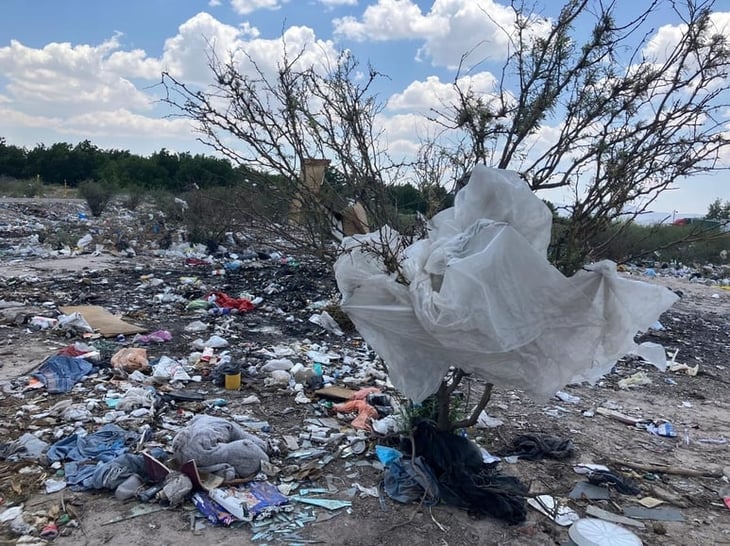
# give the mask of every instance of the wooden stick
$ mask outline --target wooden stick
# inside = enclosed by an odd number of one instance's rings
[[[719,478],[723,475],[722,470],[715,468],[711,469],[697,470],[667,465],[638,463],[613,459],[610,461],[615,464],[624,466],[631,469],[649,472],[684,476],[689,477],[706,477]]]

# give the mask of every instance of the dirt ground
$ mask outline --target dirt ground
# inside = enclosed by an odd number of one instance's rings
[[[41,222],[47,226],[47,237],[62,224],[82,236],[89,226],[74,219],[80,204],[38,205],[0,202],[0,300],[21,303],[27,317],[5,317],[0,327],[0,442],[12,441],[30,430],[52,443],[55,430],[73,430],[73,425],[54,415],[33,418],[65,398],[88,403],[103,389],[124,389],[124,382],[101,370],[70,393],[57,395],[23,389],[28,375],[48,356],[79,339],[53,331],[35,331],[21,319],[38,314],[53,315],[60,305],[99,305],[150,331],[162,329],[172,332],[172,341],[148,347],[149,357],[188,357],[195,338],[216,332],[230,341],[233,358],[255,363],[260,350],[287,345],[342,355],[324,371],[339,375],[338,382],[353,389],[375,385],[395,396],[368,368],[383,369],[355,332],[338,337],[307,320],[319,306],[337,295],[331,270],[304,256],[255,260],[223,276],[212,275],[215,265],[196,265],[139,244],[137,254],[118,252],[108,242],[111,231],[119,239],[119,224],[126,225],[127,237],[142,241],[152,228],[134,218],[92,220],[94,242],[108,241],[100,255],[38,256],[19,251]],[[486,411],[503,425],[466,430],[469,437],[491,453],[501,453],[522,433],[544,433],[573,441],[577,453],[567,460],[502,461],[497,468],[529,485],[531,495],[551,495],[583,516],[594,507],[619,515],[649,496],[682,521],[635,520],[631,530],[647,545],[730,545],[730,512],[720,497],[720,490],[729,485],[730,463],[727,440],[730,436],[730,291],[687,279],[642,276],[637,268],[635,277],[682,292],[682,298],[660,319],[663,329],[642,334],[636,340],[662,343],[678,365],[698,366],[697,375],[659,370],[635,358],[625,358],[597,385],[571,385],[563,389],[579,401],[554,400],[538,405],[519,392],[496,389]],[[168,447],[175,430],[197,412],[221,416],[247,415],[269,422],[270,432],[261,434],[280,447],[271,463],[282,471],[272,483],[297,483],[300,489],[327,488],[325,498],[351,501],[351,507],[334,510],[298,504],[291,517],[307,523],[281,525],[280,532],[260,540],[249,526],[215,527],[204,521],[189,501],[177,508],[115,500],[112,491],[45,493],[45,482],[56,471],[36,461],[0,462],[0,516],[5,507],[23,503],[26,520],[42,524],[65,512],[71,520],[54,542],[61,545],[233,544],[444,545],[527,545],[568,544],[568,531],[530,507],[526,522],[512,526],[491,517],[477,519],[460,509],[441,505],[431,508],[396,503],[381,492],[377,499],[358,490],[379,485],[384,474],[373,450],[376,444],[393,445],[393,440],[369,433],[365,453],[348,455],[341,444],[325,445],[326,454],[293,465],[282,437],[299,435],[310,419],[337,418],[340,430],[351,435],[350,418],[333,412],[325,401],[310,394],[311,403],[299,404],[286,389],[265,386],[262,376],[245,377],[240,391],[225,390],[208,381],[183,385],[184,390],[201,393],[205,400],[225,399],[226,406],[184,401],[136,421],[126,421],[128,427],[150,426],[153,432],[144,447]],[[641,494],[629,496],[609,487],[609,500],[569,499],[570,492],[583,478],[573,467],[583,463],[602,464],[638,485]],[[252,312],[231,317],[215,317],[187,310],[186,303],[212,290],[263,297],[263,302]],[[678,437],[660,437],[601,413],[601,407],[631,417],[672,422]],[[618,381],[643,371],[651,383],[622,390]],[[0,544],[14,544],[19,538],[1,523]],[[204,334],[187,332],[184,328],[196,319],[209,324]],[[131,339],[106,339],[106,352],[130,345]],[[261,403],[244,405],[243,400],[256,393]],[[464,392],[464,406],[473,405],[475,396]],[[155,512],[128,518],[139,507]],[[196,277],[200,282],[190,286],[180,278]],[[95,418],[106,413],[97,407]]]

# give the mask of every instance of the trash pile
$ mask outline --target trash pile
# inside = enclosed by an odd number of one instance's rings
[[[580,433],[586,422],[658,449],[721,453],[724,435],[690,427],[674,416],[611,401],[625,395],[669,389],[681,394],[698,388],[692,382],[713,371],[709,352],[699,365],[685,345],[666,354],[659,344],[684,337],[677,329],[686,323],[647,320],[646,340],[655,344],[633,344],[611,374],[590,387],[560,386],[545,403],[536,403],[518,388],[497,389],[493,403],[474,427],[449,433],[438,431],[427,418],[413,418],[422,407],[402,398],[373,348],[354,331],[342,312],[332,271],[310,257],[285,253],[238,236],[244,247],[229,246],[212,255],[206,248],[175,241],[166,248],[134,246],[136,252],[121,252],[104,242],[104,234],[71,251],[82,258],[98,252],[118,258],[112,268],[55,269],[49,274],[35,269],[34,255],[7,250],[2,261],[27,268],[23,273],[1,276],[0,338],[10,349],[0,369],[0,528],[12,541],[79,537],[84,526],[83,495],[90,491],[118,505],[118,515],[102,523],[109,526],[167,511],[189,515],[189,532],[198,534],[212,527],[242,531],[244,540],[263,543],[307,544],[318,524],[348,518],[359,511],[374,519],[403,505],[406,522],[412,511],[427,511],[441,503],[524,530],[533,528],[536,515],[569,530],[577,545],[596,520],[646,533],[643,522],[661,516],[675,522],[678,511],[661,464],[632,471],[630,459],[585,462],[592,445]],[[576,483],[539,484],[539,476],[566,476],[560,465],[576,475]],[[730,479],[713,466],[707,484]],[[94,233],[97,220],[74,218]],[[47,261],[63,264],[68,255],[55,252]],[[455,392],[466,407],[471,403],[467,392]],[[404,346],[415,363],[424,355]],[[404,326],[395,315],[394,332]]]

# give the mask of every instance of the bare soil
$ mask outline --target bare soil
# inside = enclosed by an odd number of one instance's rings
[[[582,517],[590,505],[616,514],[649,496],[680,512],[683,522],[643,520],[643,528],[631,528],[646,545],[730,545],[730,513],[718,493],[728,482],[730,423],[730,291],[685,279],[643,278],[682,291],[683,298],[659,319],[665,329],[644,333],[636,339],[662,343],[677,362],[700,367],[695,377],[682,372],[662,372],[634,358],[623,359],[598,385],[570,385],[563,390],[581,399],[575,404],[556,399],[538,405],[520,392],[495,389],[487,410],[505,424],[495,428],[467,430],[468,436],[491,453],[502,452],[519,434],[539,432],[574,441],[577,455],[567,460],[500,462],[500,470],[529,484],[531,495],[548,494],[568,504]],[[164,355],[180,358],[190,355],[192,341],[217,331],[230,341],[233,358],[254,360],[258,350],[301,342],[303,350],[314,344],[367,364],[378,361],[354,332],[339,338],[308,321],[315,303],[337,295],[331,269],[302,255],[293,260],[257,260],[224,276],[212,276],[213,266],[199,266],[141,251],[133,257],[105,250],[100,256],[48,257],[18,256],[16,250],[38,221],[57,226],[73,216],[79,204],[33,205],[7,202],[0,209],[0,298],[51,314],[60,305],[98,304],[149,330],[169,329],[173,341],[148,347],[150,359]],[[355,483],[369,488],[382,482],[382,471],[373,452],[375,444],[395,442],[370,434],[366,453],[342,458],[334,444],[326,448],[335,458],[309,472],[283,470],[278,480],[293,478],[304,488],[330,487],[326,497],[352,501],[352,507],[333,511],[322,508],[306,508],[316,520],[265,541],[253,541],[254,532],[247,525],[231,528],[203,524],[191,502],[178,507],[159,511],[109,524],[139,504],[118,502],[110,491],[44,493],[44,483],[55,471],[40,464],[40,473],[24,473],[23,468],[38,466],[34,461],[15,463],[0,460],[0,508],[23,502],[26,514],[35,514],[40,526],[55,511],[68,513],[76,523],[65,527],[54,543],[65,545],[232,544],[445,545],[539,545],[568,543],[567,530],[530,507],[527,521],[514,527],[491,517],[476,519],[461,509],[440,505],[430,509],[351,493]],[[5,385],[0,402],[0,437],[4,443],[34,430],[53,443],[52,431],[68,425],[57,418],[35,419],[31,416],[67,397],[87,401],[98,387],[123,389],[124,384],[103,371],[83,381],[81,389],[65,395],[49,395],[37,390],[20,393],[26,376],[48,356],[80,338],[29,329],[27,323],[0,324],[0,385]],[[352,433],[348,417],[339,416],[313,395],[311,404],[295,404],[293,394],[246,376],[241,391],[227,391],[208,381],[187,384],[186,389],[202,393],[206,399],[224,398],[228,404],[220,408],[193,401],[168,407],[146,421],[155,432],[148,445],[167,447],[174,433],[164,424],[184,424],[191,415],[203,412],[223,417],[246,413],[271,424],[270,440],[281,447],[271,462],[282,470],[291,464],[281,437],[300,434],[308,418],[329,417],[340,419],[342,430]],[[265,302],[253,312],[232,317],[213,317],[186,310],[184,302],[164,302],[154,297],[167,289],[188,301],[214,290],[263,296]],[[569,492],[584,478],[573,471],[577,463],[604,464],[623,477],[635,480],[642,493],[627,496],[610,488],[610,500],[568,499]],[[673,423],[678,437],[664,438],[595,412],[603,406],[626,415]],[[621,390],[619,380],[644,371],[652,383]],[[135,239],[153,238],[149,227],[130,220],[126,225]],[[211,324],[204,334],[187,333],[183,328],[197,318]],[[96,220],[95,239],[103,239],[103,224],[120,225],[113,218]],[[18,538],[5,526],[0,529],[3,544],[11,544]],[[256,393],[262,403],[244,407],[242,399]],[[195,275],[202,283],[191,288],[179,279]],[[347,387],[356,388],[383,383],[364,379]],[[473,393],[464,405],[473,404],[481,385],[474,381]],[[145,287],[144,278],[162,279],[161,286]],[[130,344],[109,339],[108,351]],[[140,427],[137,420],[119,426]],[[267,294],[273,282],[281,288]],[[81,236],[87,227],[74,225]],[[40,409],[22,409],[31,403]]]

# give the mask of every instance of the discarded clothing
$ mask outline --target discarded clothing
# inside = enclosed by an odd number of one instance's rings
[[[432,471],[422,457],[417,457],[413,460],[400,457],[385,466],[383,487],[387,495],[395,501],[403,503],[422,502],[426,506],[436,505],[440,499],[439,485]]]
[[[175,459],[180,465],[193,459],[201,472],[220,474],[227,469],[233,469],[237,477],[242,478],[254,475],[260,470],[262,462],[268,462],[269,458],[266,452],[266,442],[245,431],[237,424],[224,419],[207,415],[197,415],[173,438],[172,447]]]
[[[451,365],[502,387],[523,389],[535,399],[547,399],[569,382],[594,381],[610,371],[617,360],[637,347],[633,336],[650,325],[679,298],[667,288],[620,277],[613,262],[605,261],[589,265],[569,279],[546,259],[553,215],[516,172],[488,168],[476,165],[465,188],[456,195],[454,205],[431,218],[427,237],[407,246],[407,240],[387,225],[377,232],[344,238],[343,251],[334,265],[337,284],[342,296],[341,306],[366,341],[385,362],[392,385],[416,403],[436,392]],[[399,264],[397,273],[384,264],[386,256]]]
[[[143,455],[126,453],[107,461],[96,461],[88,460],[67,462],[64,466],[65,477],[70,489],[75,491],[82,490],[99,490],[103,489],[114,490],[132,474],[137,474],[146,481],[153,481],[147,472]],[[152,453],[157,459],[164,460],[166,455],[163,449],[155,448]]]
[[[571,457],[575,452],[575,447],[571,439],[566,440],[545,434],[534,433],[517,436],[513,441],[513,449],[500,453],[501,456],[516,456],[520,458],[528,460],[553,459],[565,459]]]
[[[525,497],[529,489],[515,477],[498,474],[491,465],[484,464],[480,448],[468,439],[452,433],[437,430],[434,423],[425,419],[415,421],[413,431],[416,456],[422,457],[437,478],[442,500],[447,504],[468,510],[470,514],[477,516],[490,515],[513,524],[526,520],[527,508]]]
[[[114,424],[106,424],[96,432],[83,435],[75,433],[52,444],[47,453],[47,457],[51,462],[67,460],[74,461],[85,461],[89,460],[108,461],[128,451],[127,442],[132,442],[137,437],[137,433],[125,430]]]
[[[593,470],[588,475],[588,482],[594,485],[607,485],[614,488],[617,491],[622,494],[633,495],[638,495],[641,491],[637,484],[634,481],[609,471],[599,470]]]
[[[43,362],[37,371],[31,375],[43,382],[49,394],[65,393],[71,390],[76,383],[93,370],[93,365],[84,359],[60,355],[54,355]]]
[[[49,444],[30,433],[24,433],[21,437],[14,441],[0,444],[0,460],[17,461],[26,459],[37,460],[49,446]]]

